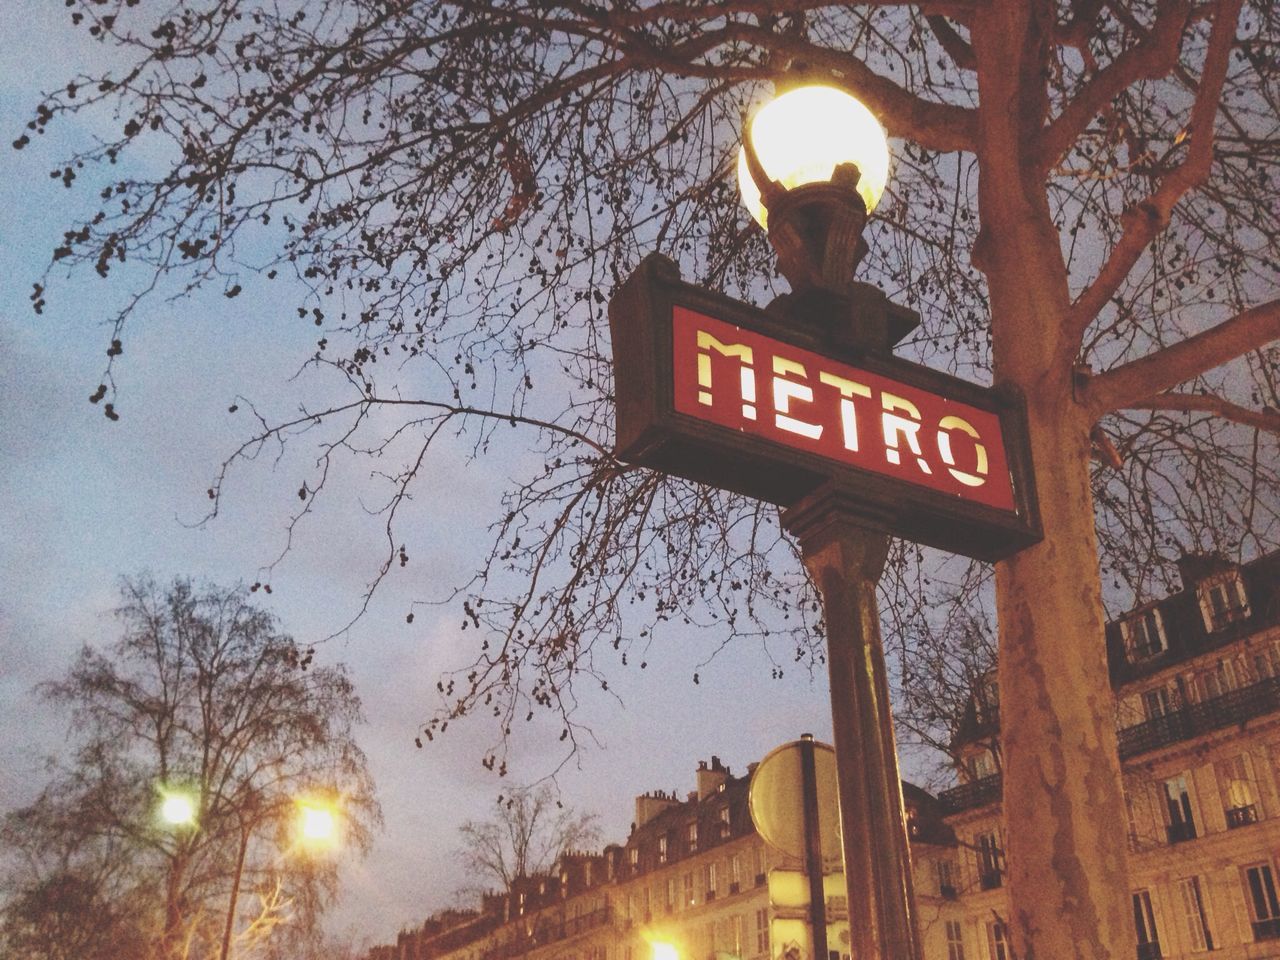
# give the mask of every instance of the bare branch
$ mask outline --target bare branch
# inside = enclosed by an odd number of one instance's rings
[[[1183,32],[1191,15],[1191,0],[1179,0],[1163,9],[1150,32],[1100,70],[1041,133],[1037,152],[1039,169],[1047,171],[1071,148],[1090,121],[1123,90],[1136,81],[1164,76],[1176,66]]]
[[[1188,147],[1182,162],[1163,179],[1159,187],[1143,201],[1130,207],[1122,216],[1123,232],[1096,278],[1075,301],[1064,320],[1065,328],[1072,337],[1081,334],[1128,276],[1134,265],[1153,239],[1167,227],[1172,209],[1187,192],[1201,185],[1209,175],[1213,158],[1214,120],[1226,75],[1242,0],[1221,0],[1216,11],[1199,86],[1187,129]],[[1076,123],[1086,122],[1095,110],[1076,119]]]
[[[1092,378],[1084,387],[1083,396],[1095,419],[1115,410],[1133,407],[1139,401],[1150,398],[1232,359],[1280,338],[1280,298],[1249,309],[1208,330]]]
[[[1280,411],[1266,406],[1259,410],[1248,408],[1212,394],[1201,394],[1171,392],[1163,393],[1127,404],[1128,409],[1135,409],[1210,413],[1225,419],[1271,433],[1280,434]]]

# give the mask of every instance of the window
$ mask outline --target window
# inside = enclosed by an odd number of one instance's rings
[[[945,926],[946,941],[948,950],[947,955],[947,960],[965,960],[963,944],[962,927],[960,922],[955,920],[947,920]]]
[[[631,847],[628,851],[628,856],[630,865],[633,870],[637,868],[639,863],[639,847]]]
[[[1228,829],[1232,829],[1257,822],[1258,818],[1257,798],[1248,758],[1242,754],[1216,763],[1218,782],[1222,797]]]
[[[696,905],[696,901],[694,889],[694,873],[691,871],[684,873],[684,905],[688,906],[692,906]]]
[[[731,814],[728,806],[724,806],[718,809],[717,815],[718,819],[720,836],[723,838],[729,837],[731,832]]]
[[[1280,908],[1270,862],[1248,866],[1244,871],[1245,880],[1252,919],[1253,932],[1255,940],[1263,940],[1280,938]]]
[[[658,863],[662,864],[667,862],[668,854],[668,839],[665,835],[658,838]]]
[[[1197,673],[1196,678],[1196,684],[1201,702],[1218,697],[1236,688],[1234,669],[1230,661],[1220,660],[1216,664]]]
[[[667,912],[671,912],[674,910],[679,898],[677,880],[674,876],[667,878],[665,888],[665,904]]]
[[[1254,679],[1258,681],[1280,676],[1280,652],[1275,641],[1266,644],[1261,648],[1253,651],[1253,657]]]
[[[1004,868],[1003,853],[996,833],[993,831],[977,835],[975,841],[979,883],[982,889],[986,890],[998,888],[1002,885],[1002,873]]]
[[[1178,887],[1188,941],[1193,951],[1212,950],[1214,946],[1200,880],[1196,875],[1179,881]]]
[[[746,917],[742,914],[735,914],[732,919],[732,939],[731,943],[732,947],[731,951],[734,956],[741,957],[744,949],[746,936],[745,932],[746,922]]]
[[[969,772],[974,780],[982,779],[997,773],[996,766],[990,750],[985,750],[969,759]]]
[[[698,825],[696,821],[687,824],[687,849],[690,853],[695,852],[698,848]]]
[[[1162,686],[1143,692],[1141,696],[1144,716],[1149,721],[1166,715],[1169,711],[1169,702],[1168,691],[1166,687]]]
[[[1164,786],[1167,835],[1170,844],[1196,838],[1197,834],[1185,774],[1180,774],[1165,781]]]
[[[714,899],[718,891],[718,864],[713,861],[704,865],[703,870],[703,876],[705,895],[706,900]]]
[[[1166,650],[1166,644],[1159,612],[1156,608],[1152,607],[1123,621],[1121,630],[1129,660],[1134,663],[1148,659]]]
[[[957,896],[957,888],[955,880],[955,862],[949,859],[938,859],[936,865],[940,896],[951,900]]]
[[[1144,890],[1133,893],[1133,906],[1138,945],[1138,960],[1154,960],[1161,957],[1161,953],[1155,919],[1149,892]]]
[[[756,953],[768,955],[770,951],[768,913],[766,909],[757,909],[755,914],[756,924]]]
[[[1250,613],[1243,585],[1238,572],[1232,571],[1201,582],[1198,586],[1199,601],[1205,624],[1206,630],[1213,632],[1224,629],[1232,623],[1248,617]]]
[[[987,931],[989,954],[990,960],[1010,960],[1010,954],[1008,943],[1007,930],[1003,921],[998,920],[987,923]]]
[[[730,861],[730,882],[734,892],[736,892],[741,882],[741,877],[742,859],[740,854],[734,854]]]

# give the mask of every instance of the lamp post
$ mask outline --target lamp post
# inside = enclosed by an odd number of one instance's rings
[[[296,799],[296,829],[300,843],[311,849],[329,848],[336,845],[338,837],[338,816],[335,806],[329,802],[308,797]],[[218,960],[228,960],[239,895],[248,846],[254,829],[263,822],[264,816],[247,818],[240,807],[235,807],[239,832],[237,856]],[[250,803],[250,813],[260,813],[256,803]]]
[[[823,597],[852,954],[862,960],[921,960],[923,955],[917,927],[907,828],[889,702],[876,590],[888,550],[889,520],[844,486],[832,480],[787,508],[782,515],[783,526],[798,539],[804,563]],[[883,131],[867,109],[846,93],[829,87],[800,85],[760,109],[746,131],[737,169],[743,202],[766,231],[793,293],[779,297],[768,311],[810,331],[818,341],[850,347],[869,355],[886,354],[919,320],[913,313],[889,302],[877,288],[853,280],[853,272],[867,249],[862,234],[868,214],[884,189],[889,156]]]

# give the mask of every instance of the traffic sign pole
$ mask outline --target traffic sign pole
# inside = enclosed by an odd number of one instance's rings
[[[820,832],[818,791],[814,741],[811,734],[803,734],[799,743],[801,764],[805,847],[805,863],[810,891],[810,907],[812,926],[813,960],[828,960],[827,925],[825,901],[822,844]]]

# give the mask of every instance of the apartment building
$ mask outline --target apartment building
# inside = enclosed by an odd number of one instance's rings
[[[1239,567],[1208,556],[1184,559],[1181,592],[1126,614],[1106,628],[1128,812],[1138,959],[1211,957],[1226,960],[1280,958],[1280,895],[1276,894],[1280,849],[1280,552]],[[767,847],[752,826],[746,797],[752,768],[736,777],[715,757],[698,765],[695,790],[682,797],[659,791],[636,797],[633,827],[627,841],[596,852],[567,852],[548,874],[524,879],[510,893],[490,895],[476,911],[444,911],[368,955],[376,960],[809,960],[802,928],[807,911],[770,887],[770,873],[799,869],[800,863]],[[998,693],[993,685],[976,693],[956,733],[955,747],[962,759],[961,784],[937,796],[903,782],[922,935],[928,960],[1013,960],[1002,919],[1007,913],[1000,777]],[[838,883],[828,883],[829,946],[835,960],[849,960],[846,904]]]
[[[1113,685],[1128,818],[1133,909],[1141,959],[1209,957],[1225,960],[1280,957],[1280,897],[1276,894],[1280,846],[1280,552],[1240,566],[1207,556],[1186,557],[1181,564],[1182,589],[1166,599],[1135,609],[1108,625],[1105,640]],[[1001,916],[1006,915],[1004,836],[1000,820],[999,725],[998,695],[992,687],[976,695],[954,743],[964,758],[961,785],[938,796],[957,843],[951,851],[918,852],[917,878],[927,906],[928,957],[940,960],[1011,960]]]

